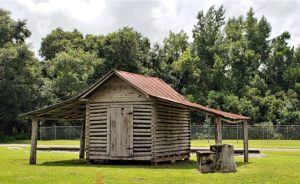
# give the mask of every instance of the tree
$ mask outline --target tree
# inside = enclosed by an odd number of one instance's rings
[[[48,84],[45,89],[51,91],[53,99],[49,103],[57,102],[62,100],[66,100],[77,95],[78,94],[88,87],[88,80],[93,77],[95,71],[95,67],[102,64],[102,60],[96,57],[96,55],[80,50],[67,50],[69,51],[62,52],[56,55],[56,57],[51,60],[47,61],[46,66],[47,76],[48,76],[46,84]]]
[[[287,32],[285,32],[280,35],[279,36],[272,39],[270,47],[270,54],[267,60],[266,61],[264,71],[264,76],[266,79],[267,84],[271,86],[269,87],[275,92],[283,89],[287,89],[287,83],[284,82],[283,77],[284,72],[287,70],[292,63],[293,57],[293,49],[289,47],[287,42],[290,38],[290,34]],[[287,75],[286,78],[288,78]]]
[[[16,21],[10,18],[10,12],[0,8],[0,47],[2,47],[7,43],[24,43],[25,39],[29,37],[31,34],[31,32],[27,29],[25,20],[20,20]]]
[[[104,62],[103,71],[102,75],[112,69],[125,70],[129,72],[141,73],[148,63],[148,59],[150,47],[150,43],[148,39],[144,37],[139,33],[133,30],[133,28],[125,27],[116,32],[110,33],[106,36],[103,42],[103,54],[104,52],[103,58],[105,58]]]
[[[175,72],[172,66],[173,64],[179,60],[179,59],[184,53],[188,48],[190,45],[188,41],[188,37],[186,33],[183,31],[176,33],[170,31],[168,37],[165,38],[161,46],[157,45],[153,49],[157,49],[155,59],[156,59],[155,63],[156,63],[154,68],[155,72],[155,75],[161,78],[172,85],[177,91],[182,91],[182,87],[187,83],[184,82],[183,75],[178,70]]]
[[[43,84],[41,74],[41,70],[39,61],[35,58],[33,52],[30,51],[26,45],[22,44],[8,44],[4,47],[0,48],[0,108],[0,125],[3,129],[6,135],[11,135],[17,132],[24,132],[28,128],[28,124],[25,119],[17,117],[22,113],[30,111],[40,106],[40,97],[41,97],[39,89]]]
[[[50,60],[54,58],[58,53],[63,52],[69,49],[83,49],[84,47],[84,39],[82,33],[81,33],[76,29],[75,28],[72,32],[68,31],[65,31],[60,28],[58,28],[54,30],[44,38],[43,38],[41,43],[41,47],[39,51],[41,56],[46,60]]]
[[[203,11],[199,12],[197,16],[197,23],[194,27],[193,32],[193,36],[194,40],[192,44],[192,50],[193,54],[199,58],[199,62],[197,70],[202,71],[197,84],[199,87],[199,92],[201,89],[202,96],[199,96],[199,99],[194,99],[201,103],[206,104],[205,100],[209,90],[220,90],[226,82],[225,75],[226,61],[222,60],[224,59],[226,54],[226,45],[224,45],[224,36],[220,28],[225,24],[224,17],[225,10],[222,5],[217,9],[212,5],[206,13],[205,15]]]

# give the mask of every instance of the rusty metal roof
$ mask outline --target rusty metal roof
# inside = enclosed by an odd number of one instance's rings
[[[205,106],[187,101],[183,96],[178,93],[169,85],[159,78],[140,75],[127,72],[123,71],[114,70],[116,74],[133,85],[134,86],[141,91],[151,96],[169,101],[181,104],[197,110],[203,111],[207,113],[213,114],[221,117],[233,120],[245,120],[250,118],[245,116],[230,113],[218,110]]]
[[[86,99],[90,95],[102,84],[115,74],[129,83],[146,95],[150,96],[171,102],[187,106],[193,109],[224,118],[236,121],[250,119],[249,117],[244,116],[230,113],[218,110],[205,106],[195,103],[190,102],[177,92],[170,86],[162,80],[158,78],[135,74],[123,71],[116,70],[112,70],[105,75],[97,81],[93,85],[77,96],[75,97],[60,103],[40,109],[22,114],[23,115],[38,117],[42,118],[59,119],[83,119],[85,111],[85,102],[81,99]]]

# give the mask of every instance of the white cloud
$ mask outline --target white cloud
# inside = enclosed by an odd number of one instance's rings
[[[300,4],[300,0],[287,0],[283,1],[277,0],[218,0],[205,0],[201,1],[197,0],[131,0],[0,0],[0,7],[5,8],[11,11],[13,18],[27,19],[29,28],[32,32],[32,36],[29,40],[32,44],[34,50],[37,51],[40,46],[41,39],[57,27],[61,27],[66,30],[71,30],[76,28],[85,34],[106,34],[125,26],[131,26],[144,35],[150,38],[152,42],[161,41],[166,36],[170,30],[177,32],[183,30],[187,32],[191,38],[193,26],[196,22],[196,16],[198,11],[202,10],[206,11],[212,5],[220,6],[222,3],[226,9],[226,17],[245,15],[248,10],[252,6],[258,17],[265,16],[272,26],[272,37],[276,36],[286,30],[290,32],[292,36],[291,44],[296,45],[300,44],[300,21],[298,21]]]
[[[66,1],[58,0],[48,0],[50,1],[43,0],[39,1],[29,0],[26,1],[22,0],[17,0],[16,2],[18,5],[23,7],[28,10],[37,14],[39,14],[46,15],[55,13],[60,11],[69,16],[72,18],[82,21],[89,22],[93,21],[103,13],[106,7],[105,1],[101,0],[91,0],[87,1],[81,0],[64,0]]]

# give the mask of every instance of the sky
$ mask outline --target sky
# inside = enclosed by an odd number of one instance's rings
[[[32,33],[31,37],[27,40],[33,50],[37,53],[42,39],[54,29],[60,27],[67,31],[71,31],[75,28],[84,34],[105,34],[115,31],[125,26],[130,26],[150,39],[152,43],[156,42],[160,42],[168,35],[169,31],[178,32],[182,30],[188,33],[191,39],[193,26],[196,24],[196,15],[201,10],[207,11],[209,7],[215,5],[216,7],[223,5],[226,10],[226,18],[243,15],[245,16],[250,7],[254,7],[253,8],[257,17],[265,16],[272,26],[272,32],[271,37],[277,36],[284,31],[289,31],[292,37],[290,44],[296,46],[300,46],[300,0],[0,0],[0,7],[11,11],[12,18],[17,19],[26,19],[28,27]]]

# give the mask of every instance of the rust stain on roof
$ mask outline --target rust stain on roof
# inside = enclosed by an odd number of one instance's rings
[[[127,72],[124,71],[114,70],[118,76],[119,76],[130,83],[137,88],[143,92],[151,96],[166,100],[187,106],[191,108],[209,113],[226,118],[234,120],[242,120],[251,119],[248,117],[244,116],[230,113],[222,111],[205,106],[195,103],[190,102],[177,92],[169,85],[159,78],[146,76]]]

